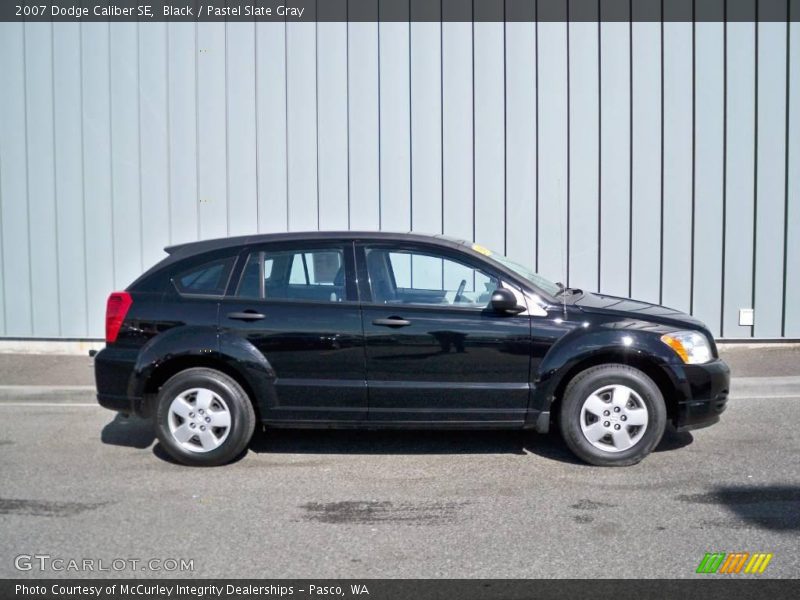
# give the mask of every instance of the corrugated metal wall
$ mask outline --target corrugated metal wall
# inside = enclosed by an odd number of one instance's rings
[[[425,23],[160,23],[0,23],[0,337],[102,337],[105,295],[126,285],[162,256],[162,246],[189,240],[255,232],[354,228],[438,232],[482,242],[569,284],[663,303],[695,313],[723,337],[800,338],[800,24],[796,23]],[[740,307],[755,307],[755,328],[738,326]]]

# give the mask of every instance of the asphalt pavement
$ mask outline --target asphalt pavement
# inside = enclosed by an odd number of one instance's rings
[[[95,405],[90,384],[74,375],[73,369],[90,368],[89,358],[76,357],[72,370],[52,356],[51,373],[61,368],[73,378],[63,385],[44,375],[33,383],[22,376],[33,358],[0,358],[0,577],[84,577],[88,576],[173,577],[412,578],[654,577],[691,578],[706,552],[766,552],[774,555],[762,577],[797,577],[800,572],[797,542],[800,531],[800,367],[790,358],[767,378],[739,368],[728,407],[719,425],[691,433],[668,432],[657,451],[637,466],[619,469],[592,468],[576,461],[557,436],[518,432],[453,432],[271,431],[257,434],[248,455],[231,465],[211,470],[174,465],[155,442],[147,422],[120,417]],[[13,564],[19,555],[49,555],[51,560],[128,561],[122,571],[18,571]],[[159,571],[130,567],[130,560],[192,560],[193,571]],[[752,368],[758,359],[736,358]]]

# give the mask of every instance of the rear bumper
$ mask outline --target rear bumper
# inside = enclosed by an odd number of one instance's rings
[[[131,378],[134,372],[138,353],[136,349],[108,347],[95,354],[94,364],[98,403],[105,408],[126,414],[132,414],[143,415],[143,399],[130,393]]]
[[[102,394],[98,393],[96,397],[99,404],[105,408],[128,415],[132,414],[141,415],[143,414],[142,398],[131,398],[127,396],[122,396],[107,394]]]
[[[673,422],[679,431],[684,431],[706,427],[714,424],[720,420],[720,416],[726,408],[730,387],[730,369],[724,361],[718,359],[703,365],[687,365],[683,366],[685,377],[685,398],[678,403],[678,411]]]

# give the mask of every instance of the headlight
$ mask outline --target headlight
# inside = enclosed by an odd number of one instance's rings
[[[708,362],[713,359],[710,346],[706,336],[695,331],[679,331],[666,334],[660,337],[661,341],[671,347],[680,357],[684,363],[691,364],[702,364]]]

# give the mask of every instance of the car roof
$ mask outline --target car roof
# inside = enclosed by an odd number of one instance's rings
[[[234,247],[266,243],[282,242],[332,240],[397,241],[434,243],[438,245],[453,247],[471,245],[471,242],[454,238],[440,234],[428,234],[408,232],[370,231],[305,231],[299,232],[273,233],[210,239],[169,246],[164,249],[169,255],[178,255],[182,258],[210,251]]]

